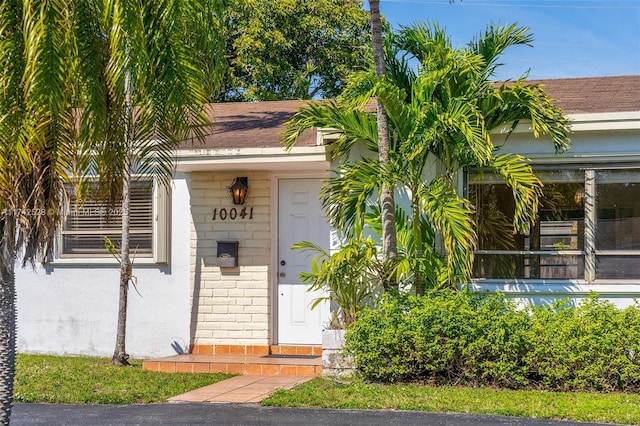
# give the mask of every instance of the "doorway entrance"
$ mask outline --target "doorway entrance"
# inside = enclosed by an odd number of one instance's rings
[[[321,293],[307,291],[308,286],[300,282],[299,273],[310,270],[311,258],[308,253],[290,249],[293,244],[302,241],[310,241],[328,251],[330,246],[330,227],[322,211],[321,203],[318,197],[323,179],[305,179],[280,179],[278,185],[279,198],[277,278],[278,294],[278,343],[282,345],[321,345],[323,324],[329,317],[329,303],[322,303],[312,310],[310,306]]]

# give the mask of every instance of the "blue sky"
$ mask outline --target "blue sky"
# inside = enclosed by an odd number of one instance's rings
[[[497,79],[517,78],[530,69],[529,79],[621,75],[640,74],[640,0],[457,0],[451,4],[446,0],[381,0],[381,11],[394,28],[417,21],[435,21],[445,28],[456,46],[462,46],[485,28],[488,23],[506,24],[516,22],[531,29],[535,39],[532,47],[520,46],[512,47],[505,55]]]

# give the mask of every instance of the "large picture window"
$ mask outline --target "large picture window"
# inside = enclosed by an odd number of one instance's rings
[[[640,278],[640,170],[601,170],[595,172],[595,180],[596,188],[595,192],[596,224],[595,230],[596,266],[596,279],[617,279]]]
[[[502,181],[490,174],[468,173],[468,196],[476,209],[476,222],[478,234],[478,245],[474,265],[474,277],[489,279],[531,279],[554,280],[583,279],[589,282],[596,280],[640,278],[640,171],[636,169],[617,170],[584,169],[540,171],[535,173],[544,184],[536,221],[527,234],[515,233],[512,224],[515,206],[511,189]]]
[[[111,257],[105,246],[104,236],[108,237],[118,249],[121,244],[122,209],[120,203],[110,206],[99,200],[86,200],[81,204],[71,195],[62,226],[58,247],[59,258],[78,258]],[[140,258],[149,258],[154,256],[154,230],[159,231],[158,227],[154,225],[154,193],[153,182],[149,180],[132,181],[130,215],[130,241],[131,253]]]

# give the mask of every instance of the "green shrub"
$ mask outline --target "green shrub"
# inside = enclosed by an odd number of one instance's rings
[[[496,386],[512,388],[532,387],[554,389],[609,390],[638,389],[640,384],[640,311],[637,305],[624,310],[618,310],[610,303],[589,297],[575,309],[566,302],[547,307],[518,309],[514,302],[499,295],[483,295],[470,292],[441,291],[423,296],[385,296],[377,308],[364,311],[346,337],[347,350],[366,379],[389,382],[423,380],[446,384],[465,384],[477,386]]]
[[[475,315],[472,322],[474,334],[463,351],[465,361],[466,381],[476,384],[488,384],[511,388],[524,386],[528,384],[527,375],[528,369],[524,361],[524,356],[530,349],[530,344],[527,333],[529,327],[530,319],[526,311],[517,309],[514,301],[500,296],[476,296]]]
[[[311,264],[311,272],[302,272],[299,276],[302,282],[309,285],[308,291],[322,290],[323,296],[316,298],[311,305],[312,310],[323,302],[328,300],[337,310],[329,325],[333,329],[342,329],[350,327],[356,320],[363,308],[374,303],[374,294],[381,290],[380,284],[381,280],[380,271],[384,269],[378,255],[378,245],[370,238],[350,239],[347,243],[343,244],[339,250],[332,254],[312,242],[304,241],[294,244],[292,248],[309,252],[314,255]]]
[[[533,308],[529,339],[531,343],[531,350],[525,357],[531,371],[532,379],[540,383],[546,388],[568,390],[577,389],[601,391],[623,389],[636,389],[640,387],[640,311],[637,305],[623,310],[616,309],[611,303],[597,299],[595,295],[591,295],[574,308],[567,301],[559,302],[552,306],[542,306]]]
[[[353,357],[359,370],[369,379],[394,382],[421,379],[435,380],[440,383],[453,383],[492,384],[510,387],[526,384],[525,369],[521,364],[522,356],[527,350],[525,337],[528,321],[526,313],[517,310],[512,302],[500,297],[486,297],[468,292],[439,291],[423,297],[415,296],[385,297],[377,310],[367,310],[347,335],[347,349]]]

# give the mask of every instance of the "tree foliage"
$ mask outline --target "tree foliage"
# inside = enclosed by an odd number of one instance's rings
[[[309,291],[321,290],[324,295],[314,300],[311,305],[312,309],[324,301],[328,301],[335,305],[331,308],[336,309],[329,325],[332,329],[344,329],[353,325],[364,308],[372,303],[375,295],[387,279],[385,275],[386,269],[384,263],[379,259],[377,243],[370,238],[363,238],[345,243],[341,250],[332,254],[316,244],[304,241],[293,245],[292,248],[309,252],[314,255],[311,266],[311,271],[301,273],[300,278],[303,283],[309,285]]]
[[[225,12],[226,32],[226,58],[227,68],[224,84],[224,92],[218,98],[223,101],[243,101],[330,98],[337,96],[344,86],[344,79],[349,73],[366,67],[371,55],[368,14],[362,10],[362,1],[356,0],[229,0]]]
[[[88,163],[97,175],[97,187],[100,198],[122,201],[122,234],[119,260],[121,264],[120,283],[120,297],[116,343],[113,358],[115,364],[128,365],[125,345],[128,290],[132,277],[129,237],[131,183],[138,175],[159,182],[163,188],[169,183],[173,169],[174,152],[180,142],[193,138],[202,140],[210,123],[204,107],[221,74],[222,46],[221,3],[217,0],[207,0],[142,2],[110,0],[78,3],[80,8],[88,4],[87,25],[90,31],[81,32],[72,39],[82,59],[74,62],[80,85],[79,96],[81,137],[88,137],[93,151],[100,154],[88,156]]]
[[[336,129],[342,133],[334,142],[334,158],[339,162],[334,175],[323,188],[323,203],[331,223],[351,239],[362,231],[376,193],[385,184],[407,193],[411,203],[411,225],[414,235],[412,253],[406,252],[405,260],[414,265],[412,279],[419,294],[422,290],[422,279],[426,277],[428,286],[453,285],[469,281],[476,239],[472,205],[458,193],[457,173],[468,167],[491,170],[512,188],[517,206],[513,224],[515,229],[526,230],[536,217],[541,185],[524,157],[502,152],[493,144],[490,131],[499,126],[509,126],[513,130],[520,120],[530,120],[534,136],[548,135],[559,153],[569,146],[567,119],[539,85],[528,84],[525,77],[512,82],[497,84],[491,80],[503,51],[511,46],[531,44],[532,37],[527,28],[514,25],[490,26],[467,46],[455,48],[439,25],[418,23],[402,29],[396,34],[389,34],[385,41],[385,75],[379,76],[371,70],[353,74],[339,101],[305,106],[290,121],[285,136],[285,145],[292,146],[303,129],[316,126]],[[379,151],[378,124],[370,105],[373,99],[383,106],[388,118],[390,137],[389,162],[385,163],[376,158],[349,158],[357,142],[373,152]],[[423,241],[423,223],[442,236],[442,251],[433,237]],[[432,268],[439,264],[445,267],[445,273]],[[426,270],[432,270],[428,277],[421,274]]]
[[[13,381],[15,373],[16,317],[15,267],[18,260],[24,265],[42,261],[52,248],[59,217],[59,208],[64,194],[62,177],[72,158],[71,144],[75,122],[72,109],[73,91],[64,89],[70,78],[63,59],[70,56],[68,46],[64,43],[67,29],[53,23],[66,9],[64,2],[52,2],[7,0],[0,3],[0,405],[0,423],[9,424],[13,399]]]
[[[218,84],[215,79],[222,51],[219,1],[209,0],[140,2],[133,0],[8,0],[0,3],[0,402],[0,423],[8,423],[11,411],[15,354],[15,264],[18,259],[24,264],[42,262],[51,252],[65,198],[65,184],[79,182],[89,172],[99,174],[99,189],[111,199],[117,199],[121,194],[125,177],[135,167],[136,172],[152,175],[165,184],[170,179],[172,150],[179,141],[189,137],[202,137],[209,121],[202,107]]]

